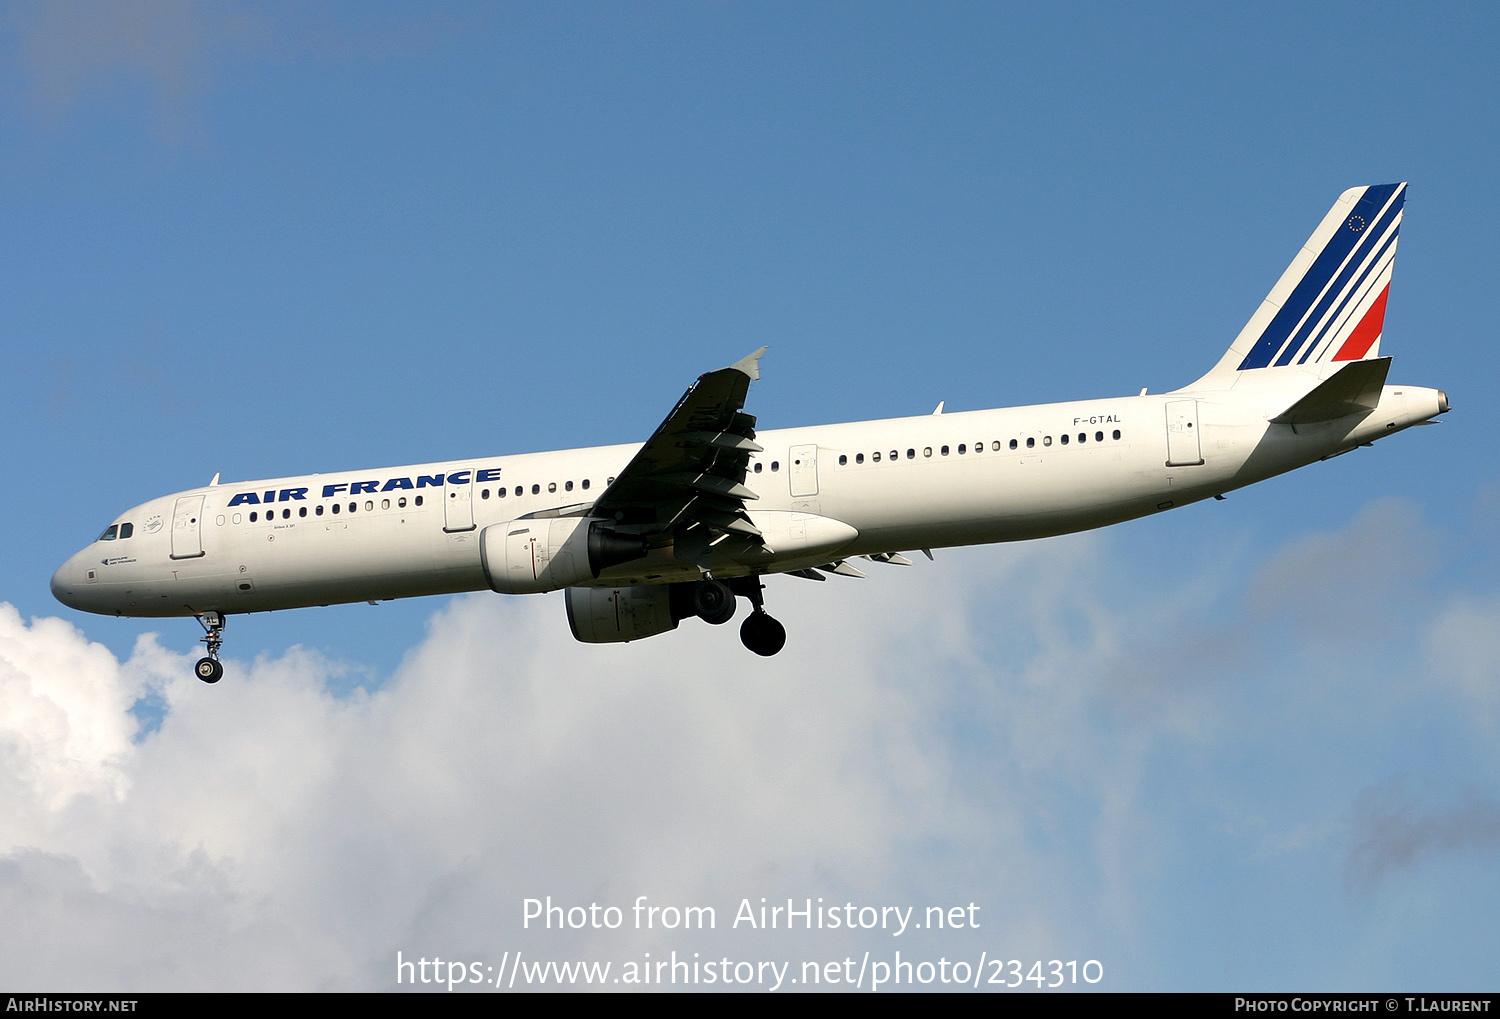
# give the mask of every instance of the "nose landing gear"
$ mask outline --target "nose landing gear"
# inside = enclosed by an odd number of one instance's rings
[[[195,674],[201,681],[211,684],[216,683],[223,677],[223,667],[218,658],[218,653],[223,641],[222,635],[225,624],[225,617],[221,612],[207,611],[195,617],[205,631],[205,635],[200,641],[206,645],[207,656],[198,660],[195,667]]]

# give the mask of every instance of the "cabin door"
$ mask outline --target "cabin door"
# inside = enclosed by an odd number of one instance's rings
[[[201,537],[202,509],[205,497],[201,495],[180,497],[176,500],[171,537],[171,559],[186,559],[204,556]]]
[[[1197,400],[1182,400],[1166,402],[1166,415],[1168,450],[1167,466],[1197,465],[1204,463],[1201,451],[1197,414]]]

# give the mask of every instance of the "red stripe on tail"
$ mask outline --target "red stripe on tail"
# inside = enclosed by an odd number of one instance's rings
[[[1381,334],[1389,289],[1389,283],[1339,350],[1331,360],[1341,361],[1362,359]]]

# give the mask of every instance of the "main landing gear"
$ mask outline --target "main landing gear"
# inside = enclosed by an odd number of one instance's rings
[[[223,642],[222,634],[225,624],[225,617],[221,612],[209,611],[195,617],[206,632],[201,640],[206,646],[208,655],[198,660],[195,667],[195,673],[201,681],[211,684],[216,683],[223,677],[223,667],[217,655]]]
[[[738,597],[745,597],[752,604],[752,612],[740,626],[740,638],[745,647],[757,655],[769,657],[781,651],[786,642],[786,632],[783,625],[766,613],[763,604],[763,587],[758,576],[724,581],[710,578],[674,586],[672,609],[674,620],[695,616],[712,625],[723,625],[735,615]]]
[[[695,603],[699,592],[705,585],[714,584],[730,593],[731,607],[719,622],[727,621],[733,613],[734,595],[743,595],[750,601],[753,608],[752,612],[741,625],[740,638],[745,647],[759,656],[766,657],[774,656],[783,649],[786,642],[786,630],[782,624],[765,612],[763,601],[763,586],[758,577],[736,578],[728,583],[716,581],[702,581],[695,593]]]
[[[786,644],[786,630],[779,621],[765,613],[763,609],[757,608],[741,625],[740,638],[745,647],[757,655],[768,657],[776,655]]]

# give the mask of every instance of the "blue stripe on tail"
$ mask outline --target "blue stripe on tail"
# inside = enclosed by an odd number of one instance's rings
[[[1302,365],[1318,350],[1329,333],[1340,327],[1341,320],[1347,308],[1366,293],[1365,286],[1371,275],[1379,272],[1386,253],[1396,242],[1399,231],[1398,226],[1382,244],[1374,258],[1347,292],[1323,328],[1305,348],[1304,352],[1297,363]]]
[[[1399,213],[1403,203],[1399,198],[1386,212],[1374,229],[1365,229],[1354,253],[1333,285],[1329,288],[1315,310],[1302,325],[1293,341],[1276,361],[1277,365],[1288,365],[1306,345],[1308,336],[1322,319],[1324,314],[1344,292],[1352,276],[1358,271],[1373,247],[1384,239],[1388,242],[1396,233],[1390,229],[1393,221]],[[1378,263],[1378,258],[1371,266]]]
[[[1337,230],[1241,364],[1239,370],[1268,367],[1348,256],[1362,242],[1374,243],[1381,231],[1366,229],[1383,207],[1403,185],[1397,184],[1370,186],[1351,212],[1349,219]],[[1392,217],[1404,203],[1404,190],[1388,211]],[[1381,229],[1389,224],[1387,218],[1381,220]]]

